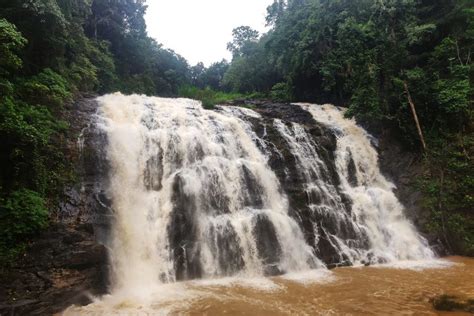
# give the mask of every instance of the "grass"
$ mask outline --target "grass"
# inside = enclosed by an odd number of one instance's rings
[[[201,101],[204,108],[207,109],[213,109],[215,105],[222,104],[237,100],[261,99],[266,96],[261,93],[244,94],[232,92],[228,92],[216,91],[210,88],[200,89],[196,87],[190,86],[184,86],[179,89],[179,96],[181,97],[193,99]]]

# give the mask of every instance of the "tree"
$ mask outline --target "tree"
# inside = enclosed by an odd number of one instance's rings
[[[232,52],[233,56],[236,57],[241,56],[245,54],[249,54],[251,51],[253,46],[258,40],[259,36],[259,32],[255,30],[248,26],[242,26],[235,28],[232,32],[233,40],[227,44],[227,49]]]
[[[267,7],[267,9],[266,22],[267,26],[272,26],[279,22],[280,19],[283,15],[287,6],[287,1],[283,0],[274,0],[273,4]]]
[[[25,45],[26,45],[27,41],[17,30],[15,26],[4,19],[0,19],[0,92],[0,96],[10,95],[13,91],[12,84],[8,78],[10,78],[12,74],[22,66],[22,60],[18,55]]]

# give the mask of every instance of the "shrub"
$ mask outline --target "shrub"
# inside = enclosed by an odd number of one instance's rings
[[[21,86],[20,91],[21,98],[28,103],[44,105],[52,109],[56,109],[61,107],[65,101],[71,98],[70,88],[66,79],[57,73],[50,69],[46,68],[38,74],[24,81]]]
[[[272,88],[270,94],[272,100],[274,101],[287,102],[291,100],[292,99],[291,94],[289,87],[287,83],[276,83]]]
[[[4,263],[10,259],[15,257],[24,247],[26,240],[37,234],[48,225],[48,212],[43,198],[37,193],[33,191],[25,189],[21,189],[14,192],[5,198],[0,198],[0,263]]]
[[[209,109],[213,109],[215,105],[226,103],[235,100],[247,99],[252,98],[257,95],[250,94],[246,95],[238,93],[228,93],[220,91],[216,91],[210,88],[200,89],[195,87],[189,86],[184,86],[179,89],[179,96],[192,99],[199,100],[201,101],[204,108]]]

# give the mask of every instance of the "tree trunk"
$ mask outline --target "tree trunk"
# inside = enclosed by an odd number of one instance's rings
[[[423,150],[426,150],[427,146],[426,145],[421,127],[419,121],[416,110],[415,105],[411,97],[411,95],[409,91],[408,86],[406,82],[404,82],[404,85],[405,91],[407,95],[408,100],[414,119],[417,129],[423,148]]]

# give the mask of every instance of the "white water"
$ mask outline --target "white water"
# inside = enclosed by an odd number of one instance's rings
[[[302,108],[310,112],[315,120],[334,130],[337,140],[337,148],[335,153],[337,173],[341,182],[340,186],[343,192],[349,196],[352,202],[351,217],[355,227],[366,234],[370,243],[369,249],[371,256],[390,262],[398,260],[410,260],[433,259],[434,255],[423,238],[417,234],[416,230],[403,214],[403,207],[397,199],[393,191],[395,187],[380,172],[378,161],[378,155],[371,143],[370,138],[366,131],[357,125],[355,121],[344,118],[344,111],[332,105],[323,105],[299,104]],[[346,244],[339,240],[341,251],[346,252],[352,262],[363,259],[367,254],[356,249],[352,249]],[[355,169],[356,183],[349,183],[349,165],[352,158]]]
[[[287,143],[299,166],[298,171],[302,176],[305,182],[304,187],[308,200],[309,207],[313,213],[314,219],[311,220],[316,237],[314,246],[317,247],[322,233],[328,236],[328,241],[333,248],[337,250],[340,262],[347,260],[354,264],[362,258],[362,252],[358,249],[362,247],[356,237],[362,237],[364,232],[359,225],[354,225],[353,220],[346,210],[340,194],[328,175],[329,171],[325,163],[320,157],[317,146],[301,124],[294,123],[290,123],[288,127],[282,120],[274,120],[274,125],[282,137]],[[319,223],[321,218],[327,218],[330,222],[334,223],[335,230],[331,232],[325,225]],[[341,237],[346,234],[348,229],[352,230],[352,234],[348,238],[346,243]]]
[[[296,222],[287,215],[288,203],[285,196],[279,190],[278,180],[266,163],[266,158],[257,148],[245,123],[227,111],[225,115],[212,111],[203,110],[198,102],[184,99],[166,99],[133,95],[111,94],[98,99],[101,107],[102,127],[108,135],[108,158],[111,164],[110,194],[115,212],[111,252],[113,271],[113,291],[124,289],[131,292],[165,282],[176,282],[177,268],[173,261],[174,245],[170,245],[169,228],[177,198],[184,201],[188,210],[178,210],[174,212],[190,212],[191,227],[186,226],[185,234],[193,234],[194,246],[184,249],[185,263],[197,259],[202,271],[200,277],[205,278],[237,273],[249,276],[263,275],[265,267],[258,253],[256,238],[253,230],[258,216],[264,216],[273,226],[281,252],[278,262],[274,262],[281,271],[297,271],[322,266],[306,243]],[[242,256],[235,262],[239,269],[233,269],[221,260],[234,261],[231,255]],[[238,247],[229,255],[219,253],[233,247]],[[233,238],[228,244],[221,242],[223,238]],[[200,254],[193,259],[188,258],[194,255],[193,251]]]
[[[424,260],[433,258],[432,252],[403,214],[403,208],[393,193],[393,185],[380,174],[377,155],[366,132],[352,121],[343,118],[343,113],[333,106],[299,105],[312,114],[315,120],[331,128],[337,136],[337,148],[334,154],[338,183],[331,180],[329,168],[320,155],[320,149],[303,125],[273,119],[273,127],[287,144],[297,163],[314,217],[315,245],[306,242],[299,224],[290,215],[289,202],[274,171],[268,165],[271,147],[282,155],[266,137],[266,131],[260,138],[252,129],[249,119],[263,120],[256,111],[225,106],[216,111],[203,110],[199,102],[185,99],[168,99],[116,93],[97,98],[100,105],[99,126],[108,134],[107,153],[110,166],[109,193],[115,215],[111,239],[112,295],[95,304],[101,309],[115,308],[124,302],[153,309],[159,295],[160,299],[194,296],[190,289],[184,294],[180,287],[169,283],[192,278],[209,279],[200,285],[241,282],[242,278],[272,289],[271,281],[267,284],[262,277],[268,273],[290,273],[283,278],[312,283],[319,279],[331,280],[330,273],[324,270],[312,273],[308,270],[325,267],[315,250],[321,234],[327,235],[329,243],[337,250],[340,261],[361,262],[396,262],[400,260]],[[353,159],[357,184],[350,180],[349,161]],[[343,200],[343,195],[349,199],[350,210]]]

